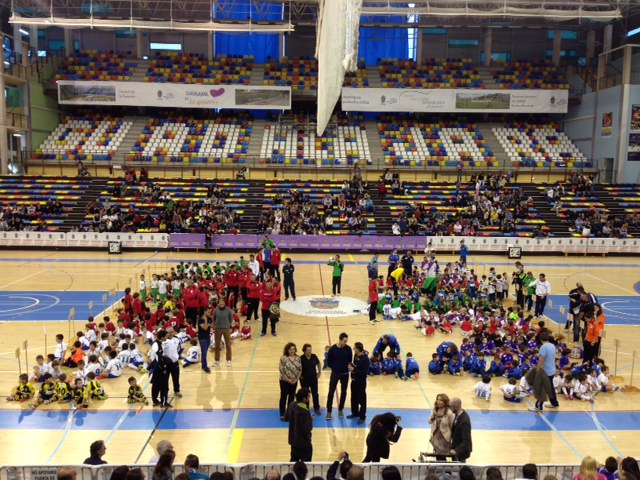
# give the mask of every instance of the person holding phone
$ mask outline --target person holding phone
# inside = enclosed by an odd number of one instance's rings
[[[391,412],[388,412],[383,414],[375,416],[372,420],[370,426],[370,430],[367,436],[366,441],[367,450],[363,463],[376,462],[380,462],[381,458],[389,459],[390,445],[398,441],[401,435],[402,429],[402,421],[400,417]]]

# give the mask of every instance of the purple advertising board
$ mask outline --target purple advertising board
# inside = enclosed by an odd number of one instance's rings
[[[427,243],[427,236],[405,236],[331,235],[324,236],[288,235],[275,235],[270,237],[280,249],[295,250],[324,250],[328,251],[373,250],[388,250],[396,248],[400,250],[423,250]],[[248,234],[228,235],[213,235],[211,249],[257,250],[265,236]],[[170,248],[204,249],[205,236],[202,234],[170,234]]]

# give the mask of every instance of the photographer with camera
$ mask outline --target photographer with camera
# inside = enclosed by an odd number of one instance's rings
[[[332,463],[327,472],[326,476],[326,480],[346,480],[348,475],[349,471],[354,464],[350,461],[348,453],[345,451],[340,451],[337,456],[337,460]]]
[[[381,458],[389,459],[390,449],[390,444],[395,443],[399,440],[402,430],[402,424],[401,417],[397,416],[394,413],[389,412],[375,416],[370,425],[370,430],[366,440],[367,451],[363,463],[376,462],[380,462]]]

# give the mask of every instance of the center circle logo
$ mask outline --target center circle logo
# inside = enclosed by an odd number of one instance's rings
[[[367,303],[361,300],[352,297],[315,295],[298,297],[295,301],[290,300],[284,301],[280,304],[280,309],[285,312],[304,316],[319,317],[337,317],[358,315],[367,307]]]

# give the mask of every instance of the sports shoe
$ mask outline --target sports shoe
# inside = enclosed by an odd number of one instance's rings
[[[167,402],[165,403],[163,403],[162,406],[164,408],[173,408],[173,405]]]
[[[325,419],[330,421],[331,419],[332,421],[332,414],[331,412],[327,412]]]
[[[272,336],[276,337],[277,335],[277,333],[276,332],[272,332]]]
[[[232,362],[233,361],[229,360],[227,362],[227,367],[231,367],[232,366]]]
[[[266,333],[262,332],[261,333],[260,335],[261,337],[266,336]]]
[[[218,361],[214,361],[213,363],[213,367],[218,367],[220,364],[220,362]]]
[[[553,405],[549,402],[544,402],[543,407],[550,408],[554,409],[559,407],[559,405]]]
[[[183,396],[181,392],[177,391],[179,392],[174,392],[175,396],[181,398],[183,397],[181,396]]]
[[[529,408],[529,411],[536,413],[539,413],[543,411],[543,410],[538,408],[534,406],[533,406]]]
[[[357,425],[361,425],[365,423],[365,418],[360,418],[357,423]]]
[[[345,417],[344,414],[343,410],[339,410],[339,418],[343,418]]]
[[[376,321],[375,320],[371,320],[368,322],[372,325],[375,325]]]
[[[205,373],[210,374],[211,372],[211,370],[207,367],[202,369]]]
[[[316,415],[320,415],[321,413],[321,412],[320,408],[316,408],[315,410],[314,408],[314,411]]]

